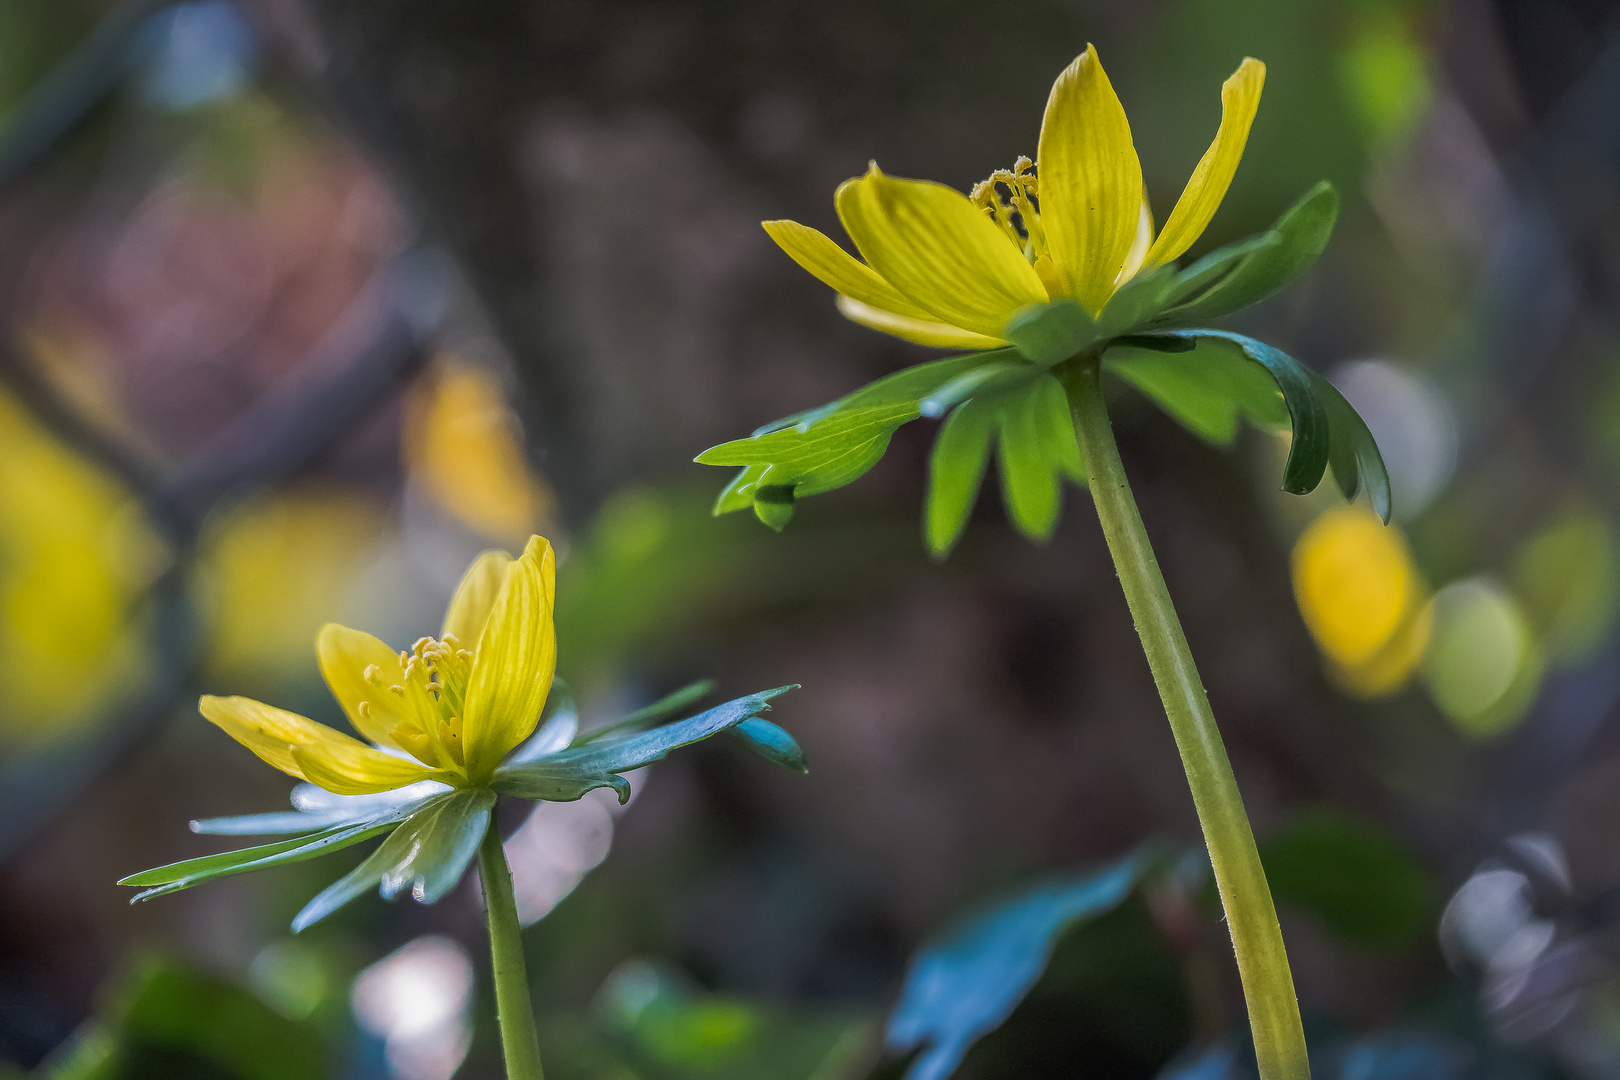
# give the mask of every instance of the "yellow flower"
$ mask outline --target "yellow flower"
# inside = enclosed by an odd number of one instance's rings
[[[458,787],[487,786],[503,758],[534,731],[545,704],[555,669],[554,558],[549,541],[535,535],[516,561],[504,552],[486,552],[476,559],[458,585],[438,638],[421,638],[409,652],[396,653],[374,635],[329,623],[317,635],[317,650],[322,674],[353,725],[373,746],[299,715],[246,698],[204,696],[199,703],[202,714],[275,768],[340,795],[383,792],[430,779]]]
[[[1174,261],[1198,239],[1222,201],[1240,160],[1261,95],[1265,66],[1247,57],[1223,86],[1220,128],[1157,237],[1126,115],[1091,45],[1088,49],[1057,77],[1046,107],[1035,164],[1025,158],[976,186],[970,197],[938,183],[888,177],[873,164],[865,176],[846,181],[835,193],[837,213],[865,262],[856,260],[824,234],[792,221],[766,221],[765,230],[797,263],[838,292],[839,311],[854,321],[922,345],[989,350],[1006,344],[1004,329],[1014,316],[1031,306],[1071,297],[1096,316],[1118,288],[1137,274]]]

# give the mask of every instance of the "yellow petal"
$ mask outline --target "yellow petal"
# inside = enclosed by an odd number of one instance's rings
[[[835,195],[841,220],[868,265],[906,299],[940,322],[998,340],[1007,321],[1020,309],[1049,299],[1039,277],[1017,247],[962,193],[936,183],[887,177],[874,164],[865,176],[844,182]]]
[[[335,794],[348,795],[366,794],[393,790],[428,778],[454,782],[453,775],[441,770],[434,770],[410,760],[393,756],[351,740],[348,744],[322,744],[292,747],[291,753],[307,780]]]
[[[993,349],[1005,346],[1004,340],[974,333],[926,318],[917,318],[889,310],[884,310],[847,295],[839,295],[834,303],[846,319],[918,344],[941,348]]]
[[[390,734],[407,715],[400,707],[400,699],[386,690],[388,686],[404,682],[399,656],[389,646],[373,635],[329,622],[319,630],[316,645],[320,669],[332,694],[356,729],[372,742],[401,749]],[[364,673],[372,664],[380,668],[379,685],[369,684]],[[368,715],[361,714],[360,702],[368,702]]]
[[[456,636],[462,648],[472,649],[479,640],[499,592],[505,580],[506,570],[513,560],[505,551],[492,550],[481,553],[468,568],[458,585],[447,609],[440,636],[441,640],[450,635]]]
[[[1116,289],[1136,275],[1143,267],[1152,244],[1154,224],[1150,205],[1145,190],[1141,201],[1137,231],[1128,254],[1115,283]]]
[[[1253,58],[1246,58],[1222,88],[1222,119],[1214,140],[1194,170],[1180,198],[1148,255],[1146,266],[1150,268],[1170,262],[1186,251],[1204,231],[1221,203],[1239,164],[1260,99],[1265,75],[1265,64]]]
[[[763,221],[763,227],[775,242],[804,269],[840,294],[853,298],[870,307],[922,320],[932,320],[933,316],[909,301],[870,267],[857,260],[831,239],[817,230],[789,220]]]
[[[306,779],[338,794],[350,794],[388,790],[439,775],[436,770],[379,751],[333,729],[296,714],[248,698],[203,696],[198,705],[201,714],[271,765],[299,779]]]
[[[1095,314],[1108,299],[1138,231],[1143,180],[1126,115],[1091,45],[1054,82],[1045,112],[1038,147],[1040,216],[1052,257],[1064,276],[1072,296]]]
[[[463,726],[463,752],[468,774],[475,784],[485,781],[507,752],[532,733],[542,711],[553,677],[557,651],[553,624],[554,558],[550,544],[542,537],[532,537],[523,555],[506,568],[504,583],[478,644],[464,705]]]

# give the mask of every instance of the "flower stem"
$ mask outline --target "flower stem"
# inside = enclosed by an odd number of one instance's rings
[[[1104,534],[1182,759],[1227,918],[1249,1015],[1261,1080],[1308,1080],[1310,1071],[1297,1000],[1276,913],[1244,806],[1206,695],[1128,483],[1103,401],[1097,357],[1082,357],[1068,377],[1069,391],[1077,434],[1087,460],[1090,487]]]
[[[498,1022],[508,1080],[543,1080],[534,1012],[530,1003],[529,988],[512,880],[494,814],[479,849],[479,861],[488,918]]]

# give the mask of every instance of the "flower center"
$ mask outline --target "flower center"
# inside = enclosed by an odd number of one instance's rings
[[[368,685],[399,697],[404,716],[389,734],[400,746],[426,764],[464,769],[462,712],[474,653],[460,647],[456,636],[447,634],[443,640],[425,637],[418,640],[409,652],[400,652],[403,682],[389,685],[384,682],[382,668],[371,664],[363,675]],[[363,714],[369,716],[373,708],[368,700],[357,706]]]
[[[1055,265],[1049,255],[1046,236],[1040,220],[1038,182],[1035,163],[1026,156],[1020,156],[1011,170],[999,169],[973,188],[969,197],[999,228],[1033,266],[1050,294],[1056,295],[1061,291]]]

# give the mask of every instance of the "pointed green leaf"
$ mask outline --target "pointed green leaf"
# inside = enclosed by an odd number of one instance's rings
[[[756,464],[743,467],[727,486],[720,493],[712,511],[713,516],[720,516],[733,512],[750,508],[754,502],[755,492],[761,479],[770,467],[765,464]]]
[[[1119,336],[1145,326],[1167,306],[1170,296],[1177,285],[1178,275],[1175,267],[1167,265],[1134,277],[1119,288],[1106,304],[1098,319],[1099,337],[1105,339]]]
[[[1221,330],[1196,329],[1165,332],[1165,336],[1179,336],[1224,349],[1234,349],[1266,369],[1281,390],[1294,434],[1285,470],[1283,489],[1293,494],[1307,494],[1318,485],[1331,458],[1337,485],[1348,499],[1364,489],[1381,519],[1389,521],[1391,497],[1388,475],[1376,443],[1364,422],[1339,392],[1325,379],[1280,350],[1251,338]],[[1263,416],[1262,399],[1256,395],[1244,406],[1253,420]],[[1127,377],[1130,364],[1143,362],[1138,357],[1126,357],[1119,372]],[[1202,346],[1192,357],[1203,354]]]
[[[621,802],[629,800],[629,785],[620,774],[646,766],[666,756],[670,751],[710,737],[770,710],[769,700],[798,687],[787,686],[733,700],[687,719],[624,738],[608,739],[569,749],[532,762],[499,767],[493,785],[498,792],[524,798],[551,801],[571,801],[596,788],[612,786],[619,792]]]
[[[1017,313],[1004,329],[1004,335],[1027,360],[1043,366],[1053,366],[1076,355],[1093,345],[1101,336],[1098,326],[1082,305],[1071,299],[1064,298],[1044,305],[1034,305]]]
[[[474,856],[488,828],[491,811],[496,801],[495,793],[487,789],[463,789],[445,798],[429,810],[418,814],[403,827],[414,830],[411,858],[384,874],[380,883],[383,895],[388,898],[399,888],[409,883],[414,900],[429,904],[435,903],[457,885]]]
[[[581,746],[610,735],[618,735],[628,731],[637,731],[660,722],[694,704],[712,692],[717,684],[711,679],[703,679],[687,685],[603,727],[578,735],[570,745]]]
[[[189,860],[130,876],[118,883],[135,886],[148,885],[155,886],[133,896],[131,903],[179,891],[221,877],[305,860],[346,848],[387,830],[422,807],[447,796],[437,795],[418,803],[408,804],[366,822],[334,827],[312,835],[252,848]]]
[[[988,462],[991,437],[996,426],[996,416],[992,408],[976,400],[969,400],[954,410],[941,426],[931,455],[929,490],[925,516],[925,535],[930,552],[938,559],[947,555],[959,539],[981,486]]]
[[[762,523],[779,532],[791,521],[795,508],[795,494],[793,486],[789,484],[762,485],[756,489],[753,506],[756,517]]]
[[[346,904],[378,886],[384,874],[408,857],[413,837],[411,830],[399,827],[381,843],[361,864],[315,896],[292,920],[291,929],[295,934],[325,918]]]
[[[1224,246],[1200,258],[1177,275],[1175,286],[1166,299],[1167,307],[1174,307],[1193,299],[1232,271],[1242,260],[1255,251],[1276,246],[1282,242],[1281,234],[1272,229]]]
[[[1011,520],[1026,536],[1039,541],[1048,540],[1056,523],[1061,503],[1061,488],[1055,462],[1049,460],[1041,415],[1043,393],[1034,387],[1003,405],[998,452],[1004,500]],[[1056,381],[1048,377],[1045,382],[1057,386]]]
[[[1154,323],[1161,326],[1188,326],[1228,314],[1262,300],[1308,269],[1322,253],[1333,230],[1339,210],[1339,196],[1331,184],[1324,180],[1315,186],[1283,214],[1269,232],[1276,237],[1275,243],[1258,245],[1239,260],[1226,275],[1214,278],[1209,286],[1186,301],[1165,311]]]
[[[1251,338],[1220,330],[1198,329],[1168,332],[1174,335],[1198,338],[1235,346],[1245,355],[1265,368],[1275,380],[1282,393],[1291,421],[1293,436],[1284,472],[1283,490],[1293,494],[1305,494],[1315,489],[1326,470],[1331,442],[1331,429],[1327,408],[1317,388],[1318,376],[1281,350]]]
[[[1392,496],[1387,470],[1375,440],[1362,418],[1330,382],[1318,375],[1316,381],[1329,415],[1332,432],[1330,460],[1337,485],[1347,500],[1352,500],[1364,489],[1375,511],[1386,525],[1391,520]]]
[[[919,402],[955,379],[979,367],[1018,359],[1014,349],[999,349],[944,358],[912,366],[869,384],[828,404],[790,416],[763,426],[752,433],[755,438],[792,427],[804,431],[834,413],[856,408],[866,408]]]
[[[982,366],[956,378],[919,402],[919,411],[924,417],[936,418],[942,416],[954,406],[977,394],[985,394],[1005,388],[1040,371],[1024,360],[1016,359]]]
[[[294,833],[307,834],[337,826],[359,824],[371,820],[398,807],[449,791],[448,785],[435,781],[422,781],[404,787],[374,794],[344,796],[324,791],[306,783],[294,789],[291,799],[298,810],[195,820],[190,823],[191,832],[206,835],[257,836]]]
[[[793,737],[781,727],[757,717],[747,719],[726,731],[726,735],[742,742],[757,754],[775,763],[802,773],[808,771],[808,764],[802,749]]]
[[[1260,428],[1274,428],[1288,423],[1288,411],[1272,376],[1240,351],[1211,342],[1168,336],[1143,336],[1132,340],[1143,342],[1172,341],[1194,347],[1194,351],[1170,353],[1153,348],[1110,348],[1105,356],[1105,368],[1142,391],[1174,419],[1200,437],[1222,446],[1232,442],[1241,416]]]
[[[1037,381],[1029,393],[1026,403],[1035,438],[1042,449],[1042,455],[1051,468],[1083,486],[1087,483],[1087,470],[1077,435],[1067,396],[1061,383],[1055,378],[1048,377]]]

